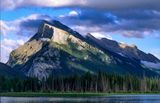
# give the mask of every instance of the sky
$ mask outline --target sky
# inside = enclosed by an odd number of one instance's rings
[[[128,44],[135,44],[141,50],[147,53],[151,53],[160,59],[160,8],[159,3],[160,5],[160,0],[0,0],[0,41],[1,45],[0,50],[1,50],[0,61],[5,63],[8,60],[10,52],[26,42],[27,40],[37,32],[38,27],[43,20],[51,21],[53,20],[57,20],[70,27],[78,32],[83,35],[90,33],[97,37],[104,37]]]

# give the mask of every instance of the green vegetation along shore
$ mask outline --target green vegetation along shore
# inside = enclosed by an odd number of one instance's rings
[[[6,93],[0,93],[0,96],[15,97],[84,97],[99,96],[103,96],[118,95],[127,95],[142,94],[160,94],[160,92],[145,92],[147,93],[141,92],[134,92],[128,93],[130,92],[126,93],[122,92],[118,93],[94,93],[90,92],[84,93],[80,93],[72,92],[74,93],[70,92],[55,92],[51,93],[35,92],[8,92]]]

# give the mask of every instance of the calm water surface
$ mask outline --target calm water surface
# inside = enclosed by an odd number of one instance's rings
[[[160,95],[115,95],[113,96],[109,96],[93,97],[0,97],[0,103],[160,103]]]

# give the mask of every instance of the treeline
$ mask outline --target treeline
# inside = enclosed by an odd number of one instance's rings
[[[160,78],[146,78],[145,76],[141,78],[136,77],[129,75],[124,76],[114,75],[110,75],[103,73],[98,73],[98,75],[92,75],[89,73],[87,73],[81,76],[76,76],[78,75],[67,77],[56,77],[50,76],[46,81],[45,79],[41,80],[41,81],[36,78],[30,78],[26,79],[14,78],[0,77],[0,92],[160,92]]]

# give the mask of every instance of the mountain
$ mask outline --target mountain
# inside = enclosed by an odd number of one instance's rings
[[[106,45],[110,42],[101,42],[104,40],[99,40],[93,37],[89,36],[84,37],[77,32],[64,25],[58,21],[52,21],[51,23],[44,21],[40,26],[37,33],[28,41],[23,45],[16,49],[11,52],[9,60],[6,64],[12,67],[12,68],[21,70],[26,76],[33,77],[37,77],[40,79],[49,77],[51,75],[57,76],[80,75],[84,73],[89,72],[96,75],[99,71],[104,72],[111,74],[121,74],[119,75],[129,74],[139,76],[143,76],[144,74],[149,77],[154,76],[159,76],[159,74],[153,70],[143,66],[140,59],[136,58],[132,58],[130,52],[125,52],[126,57],[122,55],[117,52],[116,47],[112,47],[115,43],[108,44],[109,46]],[[154,59],[150,61],[156,62],[160,61],[152,55],[150,56]],[[131,50],[127,48],[123,50],[125,51]],[[119,45],[119,50],[121,47]],[[141,58],[146,58],[142,56]],[[147,59],[142,59],[145,60]]]
[[[2,63],[0,63],[0,76],[14,77],[26,78],[25,77],[23,74],[23,73],[20,72],[20,71],[13,69],[7,65]]]
[[[89,41],[93,42],[100,46],[105,50],[107,51],[111,51],[120,55],[126,58],[128,58],[136,61],[140,61],[142,63],[140,64],[147,68],[149,68],[159,73],[160,73],[160,60],[153,55],[149,53],[147,54],[144,52],[138,49],[136,45],[128,45],[124,43],[120,43],[116,41],[105,38],[96,38],[90,34],[88,33],[86,37]]]
[[[108,40],[110,39],[104,38],[98,39],[91,35],[92,34],[87,34],[87,38],[93,41],[94,42],[95,42],[99,45],[103,47],[107,50],[109,50],[121,55],[127,57],[131,59],[137,59],[142,61],[146,61],[155,63],[159,63],[160,61],[160,60],[153,55],[149,53],[150,54],[147,54],[142,51],[138,49],[136,45],[128,45],[124,43],[119,43],[113,40]]]

